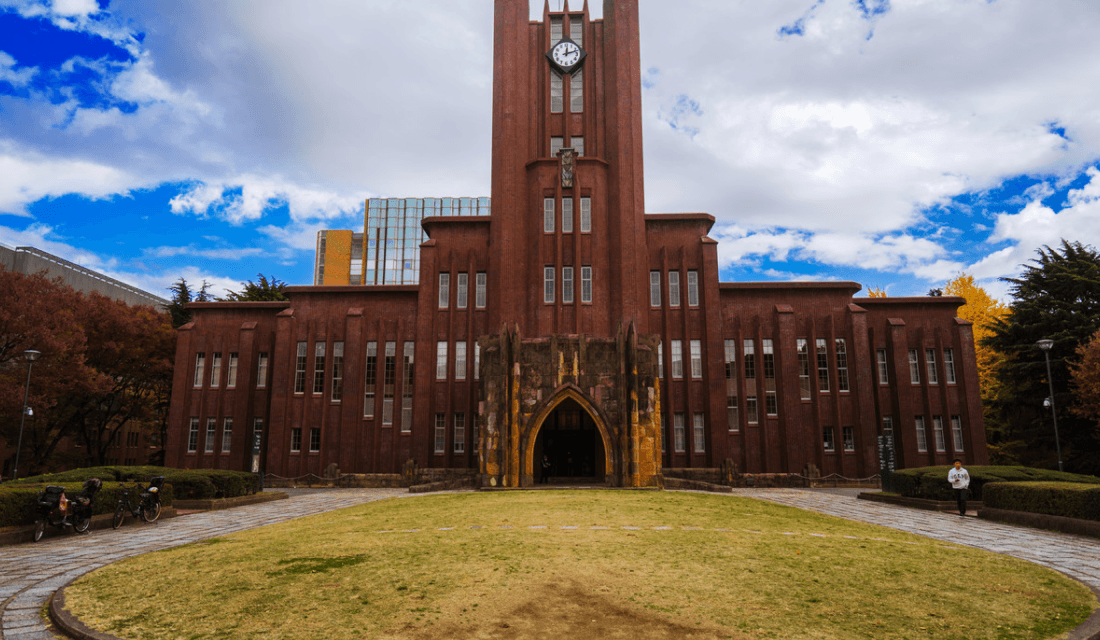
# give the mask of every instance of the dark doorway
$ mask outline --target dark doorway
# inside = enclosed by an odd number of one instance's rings
[[[560,404],[546,419],[539,431],[534,451],[534,476],[536,483],[553,484],[580,483],[603,483],[605,479],[605,452],[602,439],[593,419],[575,400],[567,399]],[[549,470],[545,470],[544,457],[549,464]]]

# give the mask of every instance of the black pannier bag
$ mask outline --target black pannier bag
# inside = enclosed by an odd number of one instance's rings
[[[46,489],[39,494],[38,503],[40,507],[52,509],[59,506],[61,497],[64,493],[64,488],[60,486],[51,485],[44,488]]]

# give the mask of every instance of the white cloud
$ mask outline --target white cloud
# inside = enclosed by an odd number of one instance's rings
[[[17,71],[15,68],[17,61],[10,55],[0,49],[0,82],[10,83],[13,87],[18,88],[22,87],[28,84],[38,72],[38,67],[25,67]]]
[[[0,212],[18,215],[26,215],[25,205],[43,198],[69,193],[78,193],[94,199],[111,197],[118,194],[125,194],[131,189],[141,185],[141,178],[116,168],[73,157],[50,157],[21,148],[0,139]]]

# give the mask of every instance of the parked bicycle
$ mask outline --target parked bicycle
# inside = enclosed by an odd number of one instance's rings
[[[139,482],[132,487],[127,487],[121,483],[122,493],[118,501],[112,522],[113,528],[117,529],[121,526],[127,513],[148,523],[156,521],[161,512],[160,490],[162,489],[165,479],[162,475],[150,479],[148,488],[144,488]],[[138,501],[136,505],[131,504],[131,493],[138,495]]]
[[[51,485],[39,494],[37,501],[39,515],[34,532],[34,542],[40,541],[44,535],[47,525],[53,526],[60,529],[71,528],[78,533],[87,533],[90,529],[92,513],[92,500],[103,484],[98,478],[92,478],[84,483],[81,493],[71,500],[66,498],[63,487]]]

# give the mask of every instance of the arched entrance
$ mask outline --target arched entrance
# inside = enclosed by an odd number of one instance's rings
[[[574,399],[568,398],[557,405],[545,418],[539,430],[533,447],[532,472],[535,483],[571,484],[582,483],[604,483],[607,471],[606,466],[607,457],[602,436],[591,415]],[[544,471],[544,456],[549,464],[549,472]]]

